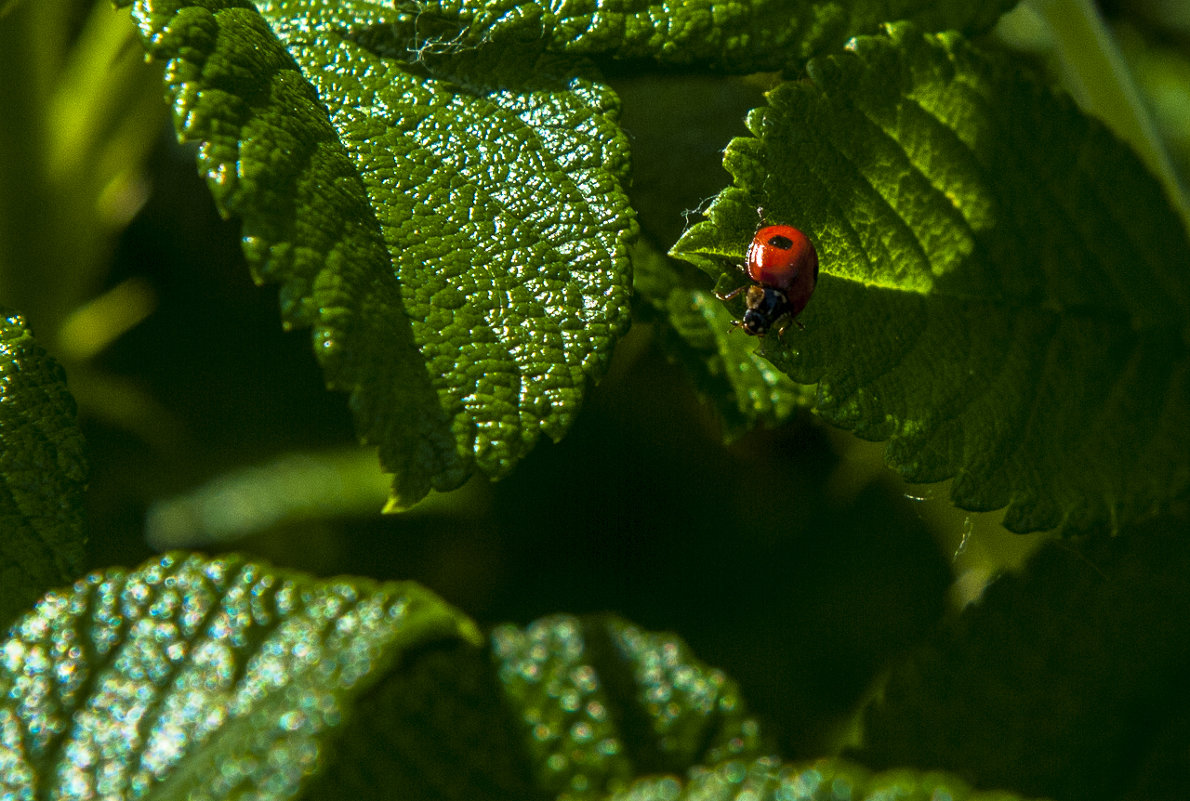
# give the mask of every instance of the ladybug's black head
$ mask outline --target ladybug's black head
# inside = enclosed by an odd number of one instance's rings
[[[752,285],[748,290],[746,297],[746,310],[739,324],[747,334],[763,337],[778,319],[789,313],[789,305],[785,294],[771,288]]]
[[[756,310],[748,308],[745,312],[739,324],[746,334],[757,336],[764,336],[769,328],[772,321],[763,314]]]

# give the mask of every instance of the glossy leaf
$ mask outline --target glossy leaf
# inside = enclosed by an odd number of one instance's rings
[[[83,499],[87,470],[83,438],[77,424],[75,403],[67,388],[63,369],[37,344],[21,316],[7,311],[0,320],[0,630],[51,586],[69,581],[83,570]]]
[[[442,49],[453,50],[482,46],[539,45],[556,52],[656,60],[669,63],[710,65],[742,73],[779,69],[842,46],[852,35],[874,32],[880,23],[907,19],[934,29],[955,29],[970,33],[983,32],[1016,3],[999,0],[979,2],[916,0],[842,2],[835,0],[703,0],[675,2],[632,0],[611,4],[594,0],[568,0],[556,4],[519,0],[398,0],[398,5],[416,15],[422,30]]]
[[[475,468],[498,478],[529,450],[542,432],[560,439],[577,413],[586,385],[606,367],[612,344],[627,322],[629,282],[626,246],[636,227],[620,185],[627,166],[627,142],[616,124],[617,99],[580,64],[509,47],[442,56],[416,37],[415,22],[386,3],[363,0],[329,4],[306,0],[267,2],[146,0],[132,10],[150,55],[166,63],[166,79],[180,139],[200,142],[198,164],[223,212],[244,218],[244,249],[258,280],[280,283],[285,322],[313,326],[315,349],[332,387],[349,391],[363,439],[379,447],[383,467],[395,474],[393,501],[398,507],[461,484]]]
[[[858,39],[851,53],[810,63],[808,81],[781,85],[748,120],[755,137],[733,141],[724,161],[736,180],[709,211],[710,220],[693,227],[673,250],[733,287],[732,267],[753,234],[758,205],[770,221],[795,224],[815,238],[823,266],[818,288],[802,318],[807,332],[762,342],[763,353],[797,382],[818,384],[818,408],[826,418],[868,439],[888,439],[887,460],[913,482],[953,479],[952,498],[967,510],[1007,508],[1004,524],[1012,530],[1109,528],[1150,515],[1190,488],[1190,320],[1190,253],[1185,230],[1156,183],[1128,149],[1064,98],[1055,96],[1002,57],[977,48],[955,35],[928,36],[901,24],[883,36]]]
[[[50,593],[14,627],[0,652],[0,795],[6,798],[94,798],[291,799],[324,758],[326,740],[342,724],[352,700],[384,674],[399,656],[427,642],[477,636],[474,625],[417,585],[354,580],[318,580],[229,557],[209,560],[178,555],[163,557],[131,572],[115,569],[87,576],[68,590]]]

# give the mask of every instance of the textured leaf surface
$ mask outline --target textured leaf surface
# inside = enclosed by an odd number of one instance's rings
[[[869,439],[889,439],[886,458],[911,481],[928,482],[953,477],[952,497],[964,509],[989,510],[1008,506],[1004,524],[1017,532],[1054,527],[1108,527],[1144,517],[1190,488],[1190,376],[1186,350],[1190,301],[1190,250],[1183,227],[1138,159],[1103,128],[1005,62],[951,35],[924,37],[910,26],[895,26],[888,36],[859,39],[850,54],[811,63],[807,82],[783,85],[748,120],[755,137],[732,142],[725,161],[736,182],[673,250],[721,279],[721,288],[739,284],[734,269],[755,227],[757,205],[771,221],[797,224],[817,241],[823,271],[817,292],[801,318],[808,331],[761,343],[767,356],[799,383],[819,383],[819,409],[827,418]]]
[[[306,777],[319,766],[326,737],[341,724],[350,701],[388,668],[400,654],[429,641],[477,635],[470,623],[422,588],[409,584],[379,584],[362,579],[321,581],[228,557],[214,560],[169,555],[129,573],[118,569],[90,575],[67,591],[50,593],[14,627],[0,652],[0,795],[6,798],[236,798],[279,799],[293,797]]]
[[[984,31],[1016,3],[1005,0],[978,2],[923,0],[861,0],[850,2],[811,0],[685,0],[661,3],[656,0],[566,0],[549,4],[522,0],[398,0],[398,5],[416,15],[422,29],[443,49],[535,43],[557,52],[648,59],[680,64],[702,63],[740,72],[779,69],[842,46],[853,34],[874,32],[880,23],[908,19],[932,29],[953,29],[971,33]]]
[[[698,285],[662,255],[638,245],[634,250],[634,286],[637,292],[668,324],[662,330],[666,350],[687,368],[701,396],[719,410],[728,438],[734,438],[761,424],[777,425],[790,419],[799,408],[810,406],[813,400],[812,391],[792,381],[756,351],[753,344],[732,326],[733,314],[707,289]]]
[[[82,504],[87,471],[83,439],[77,424],[75,403],[68,390],[62,369],[34,340],[20,315],[8,312],[0,320],[0,630],[51,586],[70,581],[83,570]]]
[[[441,58],[413,35],[413,23],[386,3],[357,0],[333,4],[302,0],[266,2],[147,0],[133,8],[150,55],[167,62],[166,79],[180,138],[200,142],[199,165],[223,211],[244,218],[244,248],[259,280],[279,282],[286,322],[314,327],[315,348],[332,387],[350,391],[361,434],[380,449],[382,464],[395,475],[394,500],[399,506],[419,500],[430,489],[454,489],[477,467],[492,476],[503,475],[543,432],[559,439],[573,420],[587,382],[603,373],[614,339],[626,324],[630,286],[625,245],[635,226],[620,185],[628,160],[614,95],[570,62],[502,47]]]
[[[824,760],[808,765],[787,765],[771,757],[750,761],[733,761],[713,769],[695,769],[686,783],[672,777],[661,777],[642,780],[628,790],[612,796],[613,801],[792,801],[834,801],[841,798],[850,801],[940,801],[1012,801],[1020,796],[1004,792],[978,792],[956,777],[936,772],[930,773],[904,770],[875,774],[859,766],[840,760]]]
[[[515,726],[512,710],[504,703],[488,650],[469,643],[455,642],[420,651],[417,656],[359,700],[356,717],[336,745],[337,757],[302,796],[310,801],[406,799],[433,799],[443,801],[503,801],[517,799],[546,801],[550,797],[535,786],[526,752]]]
[[[640,774],[683,770],[697,764],[717,764],[725,760],[755,756],[765,751],[757,722],[748,715],[734,680],[698,661],[682,642],[671,635],[651,633],[612,617],[583,622],[567,615],[541,619],[525,629],[504,626],[493,633],[494,653],[503,690],[519,716],[539,788],[565,799],[599,798]]]
[[[893,672],[880,705],[869,712],[864,747],[855,757],[872,766],[912,765],[958,771],[981,786],[1010,786],[1027,793],[1084,801],[1126,798],[1183,798],[1186,792],[1187,730],[1185,723],[1186,658],[1190,650],[1190,548],[1185,537],[1190,522],[1179,516],[1156,521],[1077,550],[1069,543],[1053,544],[1039,552],[1020,576],[1006,577],[990,587],[979,604],[967,609],[954,627]],[[1173,786],[1174,792],[1163,795],[1136,791],[1136,786]]]
[[[311,788],[310,798],[374,797],[464,799],[601,799],[640,776],[655,773],[682,773],[694,766],[767,754],[756,722],[745,710],[735,682],[697,660],[673,635],[650,633],[614,617],[578,618],[558,614],[523,627],[501,626],[492,633],[490,652],[459,644],[421,654],[404,670],[363,700],[359,720],[341,744],[341,756]]]

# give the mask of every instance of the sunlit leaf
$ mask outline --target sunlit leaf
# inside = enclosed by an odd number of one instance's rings
[[[1151,515],[1190,488],[1190,271],[1186,232],[1155,181],[1131,152],[1096,122],[1022,73],[1015,64],[952,35],[928,36],[901,24],[884,36],[858,39],[850,53],[810,63],[808,81],[782,84],[748,120],[755,137],[733,141],[725,161],[736,182],[673,250],[721,279],[720,288],[738,286],[737,264],[756,226],[758,205],[770,221],[797,225],[815,238],[823,266],[818,288],[802,317],[807,331],[763,341],[763,352],[795,381],[818,384],[818,410],[828,419],[870,439],[888,439],[887,460],[913,482],[953,479],[952,498],[963,508],[988,511],[1008,505],[1004,524],[1013,530],[1110,528]]]
[[[210,560],[179,555],[163,557],[131,572],[115,569],[86,576],[71,589],[46,595],[34,611],[17,622],[0,651],[0,795],[5,798],[90,798],[290,799],[322,762],[326,741],[348,716],[352,701],[409,650],[428,642],[478,636],[471,623],[419,586],[354,579],[321,580],[229,557]]]
[[[684,273],[659,253],[639,246],[634,250],[634,285],[638,293],[667,324],[659,327],[665,336],[663,343],[667,351],[686,367],[702,397],[720,411],[728,438],[733,438],[761,424],[775,425],[788,421],[798,409],[808,407],[813,401],[813,389],[796,384],[755,351],[754,344],[733,326],[733,315],[707,288]]]
[[[557,440],[574,420],[586,386],[605,369],[613,342],[626,325],[630,287],[626,249],[636,225],[620,185],[627,168],[627,141],[617,125],[618,100],[584,65],[534,49],[499,48],[443,57],[416,37],[416,23],[387,3],[358,0],[329,4],[305,0],[265,2],[149,0],[132,7],[147,50],[166,65],[166,79],[180,139],[199,142],[199,167],[222,211],[243,218],[245,252],[258,280],[280,283],[286,323],[313,326],[314,347],[331,387],[351,392],[358,429],[394,476],[393,503],[408,506],[432,489],[454,489],[476,469],[500,477],[545,433]]]
[[[503,46],[539,43],[551,51],[713,66],[743,72],[778,69],[842,46],[852,35],[874,32],[880,23],[908,19],[933,29],[954,29],[970,33],[983,32],[1016,3],[1000,0],[972,2],[965,0],[851,0],[700,0],[676,2],[633,0],[611,4],[590,0],[545,3],[525,0],[398,0],[398,6],[416,15],[421,31],[438,49],[453,50],[492,45]]]

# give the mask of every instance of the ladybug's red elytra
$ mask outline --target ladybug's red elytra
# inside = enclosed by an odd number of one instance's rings
[[[741,319],[733,323],[750,335],[763,336],[782,318],[789,318],[778,330],[778,336],[782,335],[791,322],[802,327],[794,318],[804,310],[815,288],[819,267],[817,253],[809,238],[797,228],[787,225],[762,226],[756,233],[747,251],[746,272],[755,284],[742,286],[727,294],[718,296],[724,300],[731,300],[745,290],[746,311]]]

